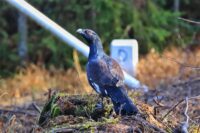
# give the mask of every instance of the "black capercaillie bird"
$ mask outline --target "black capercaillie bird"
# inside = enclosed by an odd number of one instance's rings
[[[114,109],[117,114],[126,115],[131,115],[139,113],[137,108],[133,103],[131,99],[129,98],[127,93],[125,89],[124,80],[124,76],[121,68],[119,64],[113,59],[107,55],[105,53],[100,39],[98,35],[93,31],[89,29],[78,29],[77,32],[86,40],[89,45],[90,50],[86,69],[87,73],[87,76],[89,83],[95,91],[103,97],[110,97],[112,102],[114,106]]]

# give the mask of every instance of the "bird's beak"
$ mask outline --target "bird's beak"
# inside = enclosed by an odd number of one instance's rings
[[[84,33],[83,29],[78,29],[76,32],[82,35],[83,33],[84,35]]]

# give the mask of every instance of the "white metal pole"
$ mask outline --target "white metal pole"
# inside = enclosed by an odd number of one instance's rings
[[[24,0],[6,0],[7,2],[16,8],[20,11],[28,16],[35,21],[40,25],[51,32],[53,34],[66,43],[74,48],[85,56],[87,57],[89,54],[89,49],[87,45],[86,45],[74,36],[68,32],[60,26],[54,22],[42,13],[36,9]],[[125,78],[125,85],[126,83],[129,87],[137,89],[142,87],[143,88],[139,81],[134,78],[126,73],[127,72],[124,72]]]

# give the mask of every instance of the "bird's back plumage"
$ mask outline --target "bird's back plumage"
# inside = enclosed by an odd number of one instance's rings
[[[106,55],[101,56],[103,57],[97,58],[89,59],[87,65],[87,71],[88,79],[90,79],[94,82],[102,87],[109,86],[114,86],[118,85],[119,86],[123,85],[124,77],[123,73],[120,67],[117,62],[113,59]]]

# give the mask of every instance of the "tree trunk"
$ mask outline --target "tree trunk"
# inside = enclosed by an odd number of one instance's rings
[[[18,28],[19,38],[18,51],[18,55],[19,55],[21,59],[21,63],[22,65],[26,62],[27,58],[27,18],[23,13],[19,12],[18,23]]]

